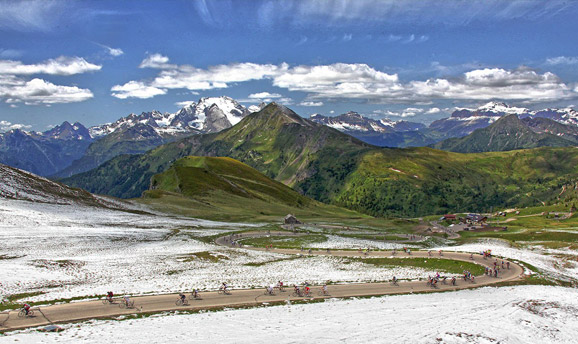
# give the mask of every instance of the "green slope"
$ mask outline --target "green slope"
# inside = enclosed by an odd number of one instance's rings
[[[552,148],[473,154],[459,154],[427,148],[391,149],[371,146],[340,132],[303,119],[285,107],[271,104],[259,112],[251,114],[235,126],[218,134],[198,135],[159,147],[142,155],[117,157],[95,169],[65,180],[69,184],[87,189],[92,192],[109,194],[121,197],[139,197],[150,185],[151,177],[168,169],[178,159],[187,156],[226,156],[239,160],[271,178],[284,183],[304,195],[319,201],[337,205],[375,216],[419,216],[427,214],[460,211],[484,211],[496,207],[534,205],[556,201],[562,188],[578,182],[578,151],[574,148]]]
[[[434,148],[455,152],[468,153],[499,151],[503,151],[542,147],[562,147],[574,145],[576,143],[549,133],[538,133],[534,131],[523,121],[518,118],[517,115],[512,114],[503,117],[491,125],[485,128],[476,130],[468,136],[448,139],[433,145]]]
[[[341,186],[340,182],[358,161],[362,152],[375,148],[338,131],[302,118],[285,107],[272,103],[260,111],[247,116],[235,126],[216,134],[197,135],[164,145],[150,151],[143,155],[120,156],[105,163],[98,168],[63,180],[67,184],[82,187],[95,193],[111,194],[123,198],[140,197],[143,191],[149,188],[150,179],[154,174],[167,170],[175,160],[187,156],[225,156],[234,158],[258,170],[267,176],[297,189],[306,195],[313,195],[317,199],[324,201],[330,200]],[[311,186],[313,190],[301,186],[314,175],[318,182]],[[323,169],[329,158],[334,169],[330,170]],[[320,189],[318,184],[324,184]]]
[[[557,202],[563,189],[574,186],[578,180],[578,151],[574,148],[546,148],[501,152],[493,152],[473,154],[464,154],[441,151],[428,148],[413,148],[411,149],[382,149],[365,154],[362,161],[348,177],[346,185],[335,199],[335,204],[372,215],[409,216],[455,212],[481,212],[502,207],[519,207]]]
[[[189,156],[178,160],[166,171],[153,176],[151,180],[151,189],[144,193],[144,202],[161,210],[185,214],[191,216],[213,219],[226,220],[246,220],[265,219],[269,217],[278,218],[290,213],[309,218],[317,216],[332,217],[360,217],[354,212],[323,204],[301,195],[294,190],[283,184],[267,177],[258,171],[234,159],[225,157],[197,157]]]

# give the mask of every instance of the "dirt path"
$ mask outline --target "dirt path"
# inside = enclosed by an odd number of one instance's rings
[[[252,306],[274,302],[285,302],[293,300],[302,300],[307,298],[291,296],[292,288],[287,288],[285,292],[276,291],[275,295],[264,295],[264,289],[252,289],[233,290],[230,295],[223,295],[215,291],[207,292],[202,292],[202,298],[198,300],[190,300],[187,306],[176,306],[175,302],[178,298],[178,294],[169,294],[134,297],[135,307],[131,309],[121,309],[118,303],[104,304],[100,301],[87,301],[53,305],[41,307],[35,307],[35,316],[26,318],[19,318],[16,311],[2,314],[0,321],[0,331],[13,330],[59,323],[63,323],[96,318],[104,318],[137,313],[150,313],[175,310],[195,310],[225,307]],[[329,296],[319,296],[320,286],[312,286],[313,298],[374,296],[378,295],[422,292],[434,292],[455,290],[483,286],[522,278],[523,268],[511,261],[509,269],[502,270],[498,278],[483,276],[476,276],[475,283],[459,279],[456,286],[439,283],[436,288],[427,287],[425,281],[403,281],[395,285],[387,282],[383,283],[341,284],[328,286]],[[470,254],[464,253],[444,252],[442,257],[436,252],[434,257],[429,257],[426,251],[413,251],[410,256],[402,251],[396,253],[395,257],[421,257],[429,259],[448,259],[471,262],[493,268],[494,259],[485,259],[478,254],[474,254],[474,260],[470,260]],[[365,255],[356,251],[333,250],[328,253],[326,250],[313,250],[310,255],[325,255],[349,257],[365,257]],[[392,257],[393,251],[373,251],[368,254],[369,257]],[[270,251],[287,254],[304,254],[300,250],[290,249],[273,249]],[[269,235],[266,233],[243,233],[243,238]],[[217,244],[228,246],[229,242],[223,237],[216,240]],[[266,250],[263,248],[249,248],[245,247],[240,249]],[[286,231],[281,235],[288,235]]]

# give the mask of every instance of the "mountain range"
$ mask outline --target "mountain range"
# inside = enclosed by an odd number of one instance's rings
[[[574,148],[549,148],[470,154],[466,155],[427,148],[382,148],[370,145],[349,135],[301,117],[291,110],[281,105],[271,103],[261,110],[245,117],[236,125],[220,132],[190,136],[158,147],[143,154],[117,156],[95,169],[64,179],[64,183],[98,193],[102,193],[123,198],[140,197],[145,191],[155,187],[152,177],[169,169],[178,159],[188,156],[208,156],[233,158],[315,200],[343,207],[374,216],[416,216],[454,212],[488,211],[492,207],[530,206],[555,201],[564,196],[563,190],[573,190],[578,180],[578,151]]]
[[[192,135],[219,132],[236,124],[251,112],[261,110],[265,104],[258,107],[253,106],[248,109],[229,97],[202,98],[173,113],[144,112],[139,115],[131,114],[112,123],[87,128],[79,123],[71,124],[67,122],[41,133],[15,130],[0,134],[0,162],[41,175],[62,178],[90,170],[118,155],[142,153],[159,146]],[[377,120],[352,112],[333,117],[316,114],[310,117],[310,121],[330,127],[355,137],[371,145],[390,147],[413,147],[430,146],[442,149],[462,152],[494,151],[547,146],[568,146],[568,141],[575,142],[575,130],[578,126],[578,113],[572,109],[550,109],[533,111],[523,108],[511,107],[503,103],[492,102],[475,109],[458,109],[450,117],[434,121],[428,126],[418,123],[385,119]],[[471,135],[476,130],[486,128],[507,115],[515,115],[525,123],[523,127],[543,136],[549,133],[555,135],[560,139],[542,139],[526,135],[514,145],[511,140],[493,140],[492,146],[470,137],[465,144],[452,139]],[[509,129],[505,128],[501,131],[506,135]],[[493,128],[495,137],[500,131]],[[487,134],[475,134],[481,138]]]
[[[142,153],[160,145],[189,135],[216,132],[232,126],[249,114],[249,110],[229,97],[216,97],[212,98],[203,98],[184,107],[175,113],[144,112],[139,115],[131,114],[114,122],[88,128],[79,123],[70,124],[66,122],[45,132],[28,132],[16,129],[0,135],[0,163],[24,169],[39,175],[63,177],[89,170],[118,155]]]
[[[562,109],[549,109],[534,111],[525,108],[511,107],[504,103],[490,102],[476,109],[459,109],[453,112],[450,117],[437,120],[426,126],[424,124],[406,121],[394,121],[387,119],[375,120],[353,112],[348,113],[333,117],[328,117],[317,114],[311,116],[311,120],[334,128],[374,145],[386,147],[416,147],[432,145],[447,139],[463,137],[472,134],[475,130],[485,128],[506,115],[516,115],[522,119],[527,118],[531,119],[544,118],[572,127],[578,127],[578,112],[570,108]]]

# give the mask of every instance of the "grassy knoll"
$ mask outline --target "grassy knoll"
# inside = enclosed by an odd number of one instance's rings
[[[402,267],[414,267],[437,271],[442,273],[462,274],[464,270],[469,271],[476,276],[484,273],[484,267],[474,263],[446,259],[432,258],[359,258],[354,261],[358,261],[376,266],[385,268]]]
[[[299,248],[303,246],[308,248],[311,244],[316,243],[321,243],[326,241],[327,239],[325,235],[317,234],[308,234],[310,235],[297,236],[277,236],[263,237],[243,239],[242,242],[243,244],[248,245],[259,247],[263,247],[268,245],[272,245],[276,248]]]
[[[367,216],[333,206],[323,204],[301,195],[285,185],[269,178],[256,170],[234,159],[222,157],[196,157],[190,156],[178,160],[166,171],[153,176],[151,180],[151,190],[145,192],[145,198],[140,201],[159,210],[191,216],[224,221],[278,221],[289,212],[301,218],[347,218],[356,219],[369,218]]]

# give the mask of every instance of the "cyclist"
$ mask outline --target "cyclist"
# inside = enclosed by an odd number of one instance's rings
[[[273,295],[273,286],[269,285],[271,286],[267,286],[266,289],[267,294],[272,295]]]
[[[179,293],[179,296],[182,303],[185,304],[186,300],[186,298],[185,294],[181,293]]]
[[[452,276],[451,283],[451,284],[455,286],[456,284],[456,280],[455,275],[453,278]]]
[[[192,293],[193,298],[196,299],[200,296],[197,289],[194,289]]]
[[[107,294],[107,299],[111,304],[113,301],[113,295],[114,295],[112,291],[108,291]]]
[[[130,304],[130,299],[128,295],[125,295],[123,298],[126,306],[128,307]]]
[[[394,275],[392,281],[392,282],[394,285],[397,284],[398,280]]]
[[[23,306],[24,311],[25,309],[26,315],[27,316],[29,315],[29,313],[31,306],[27,303],[26,302]]]
[[[281,292],[282,290],[283,292],[284,286],[282,281],[278,281],[277,286]]]
[[[229,287],[227,286],[226,282],[223,282],[222,285],[222,289],[225,294],[228,290],[227,288]]]
[[[310,295],[310,291],[309,284],[306,284],[305,289],[305,295],[308,296]]]
[[[322,291],[324,295],[327,295],[328,291],[327,293],[327,286],[325,283],[322,287]]]
[[[299,287],[296,285],[294,285],[294,293],[295,291],[296,295],[301,296],[301,292]]]

